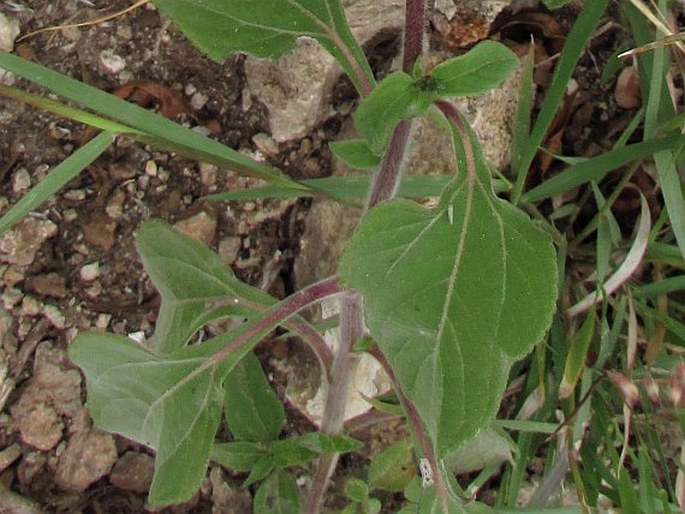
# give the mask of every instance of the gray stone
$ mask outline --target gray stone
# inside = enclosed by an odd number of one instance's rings
[[[19,22],[15,19],[7,16],[0,11],[0,51],[8,52],[12,52],[14,46],[14,42],[20,31]]]

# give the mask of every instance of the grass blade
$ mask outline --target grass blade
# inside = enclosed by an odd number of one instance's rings
[[[614,274],[605,282],[604,286],[605,294],[610,295],[614,292],[628,279],[641,263],[646,251],[649,238],[649,234],[651,226],[651,218],[648,204],[645,198],[641,194],[641,214],[640,223],[632,246],[626,257]],[[582,300],[567,310],[567,315],[571,317],[575,316],[587,310],[597,303],[603,301],[603,296],[595,293],[591,293]]]
[[[567,168],[562,172],[554,176],[526,193],[522,197],[522,201],[533,203],[565,192],[573,188],[592,180],[599,182],[606,174],[615,169],[663,150],[670,150],[685,142],[685,136],[674,135],[669,137],[654,139],[619,148],[605,153],[593,158]]]
[[[307,189],[307,187],[289,178],[275,169],[258,163],[221,143],[200,135],[191,130],[133,104],[66,76],[50,69],[8,53],[0,52],[0,67],[25,78],[59,95],[78,103],[148,135],[153,143],[160,143],[164,146],[226,168],[279,185],[296,189]]]
[[[608,4],[608,0],[595,0],[586,3],[568,36],[555,70],[546,97],[526,146],[517,162],[517,168],[512,170],[516,177],[526,174],[564,96],[567,85],[576,67],[577,62]],[[513,200],[516,204],[520,198],[514,197]]]
[[[107,132],[102,132],[75,152],[56,167],[34,187],[16,204],[0,218],[0,235],[31,212],[75,177],[103,153],[114,140],[114,134]]]

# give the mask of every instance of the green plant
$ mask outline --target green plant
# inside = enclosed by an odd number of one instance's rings
[[[570,425],[562,427],[571,454],[580,426],[593,416],[584,402],[616,345],[629,307],[659,321],[684,341],[682,323],[649,306],[647,299],[668,289],[635,291],[636,302],[624,295],[610,300],[651,249],[655,261],[667,253],[682,266],[682,196],[673,151],[684,144],[682,135],[658,129],[674,116],[660,111],[661,81],[646,76],[645,141],[626,146],[629,131],[608,153],[572,164],[552,178],[524,192],[526,175],[559,106],[574,67],[609,0],[588,2],[569,36],[537,120],[530,129],[530,103],[523,102],[517,126],[512,171],[511,204],[494,195],[490,167],[468,123],[447,99],[451,96],[477,94],[494,87],[519,65],[516,57],[502,45],[487,41],[425,73],[422,58],[425,0],[407,0],[403,68],[376,84],[366,59],[349,31],[339,0],[205,1],[157,0],[156,6],[176,21],[190,39],[216,61],[238,51],[274,58],[292,49],[299,36],[313,37],[339,61],[363,98],[354,119],[361,139],[335,143],[335,155],[358,167],[378,167],[375,177],[360,182],[332,180],[294,181],[223,146],[132,105],[10,55],[0,54],[0,65],[87,107],[99,114],[74,109],[13,88],[0,87],[1,93],[73,118],[103,130],[0,219],[0,231],[17,221],[104,151],[118,133],[264,179],[269,184],[260,190],[216,196],[225,199],[265,196],[321,195],[348,201],[370,184],[366,213],[339,262],[338,274],[280,301],[242,283],[209,250],[159,221],[148,221],[137,231],[137,250],[162,299],[156,331],[147,349],[114,334],[80,334],[69,350],[71,358],[86,374],[90,412],[98,426],[147,445],[156,451],[155,476],[148,500],[160,507],[185,501],[197,491],[210,460],[248,475],[245,486],[259,482],[254,501],[257,512],[318,512],[339,454],[356,450],[359,443],[341,433],[350,354],[367,326],[374,344],[370,349],[395,380],[397,400],[409,424],[422,477],[406,486],[406,497],[418,512],[460,512],[486,508],[469,502],[444,462],[492,423],[513,366],[540,342],[528,364],[521,398],[540,397],[535,421],[510,422],[509,428],[521,431],[516,443],[520,456],[503,476],[499,506],[514,506],[526,465],[541,443],[535,434],[556,432],[548,420],[560,396]],[[284,411],[251,350],[278,325],[298,335],[315,351],[331,385],[321,432],[280,440]],[[644,198],[638,230],[622,264],[609,277],[611,249],[622,243],[609,207],[625,184],[605,198],[596,185],[609,171],[654,154],[658,171],[672,187],[666,202],[673,232],[664,239],[672,252],[658,245]],[[455,177],[415,182],[401,180],[401,166],[413,119],[428,112],[452,135],[459,172]],[[598,215],[570,242],[535,205],[589,181]],[[584,468],[549,451],[551,469],[571,470],[583,502],[595,499],[601,490],[623,505],[631,501],[632,483],[625,473],[605,473],[588,452]],[[564,310],[555,307],[567,256],[596,231],[597,290],[575,290],[578,301]],[[340,348],[332,355],[315,328],[298,315],[300,310],[332,296],[341,297]],[[348,512],[375,512],[378,506],[367,485],[356,481],[347,484]],[[317,467],[304,506],[291,469],[317,459]],[[236,321],[227,331],[200,344],[190,344],[195,333],[207,323],[227,318]],[[417,195],[440,193],[438,205],[429,210],[409,200],[392,198],[403,184]],[[615,398],[601,386],[592,403],[615,411]],[[636,457],[638,468],[650,485],[653,473],[643,450]],[[542,504],[561,473],[550,472],[538,493]],[[388,482],[379,463],[368,477],[372,488]],[[214,442],[223,415],[233,441]],[[531,91],[532,65],[524,66],[523,98]],[[593,343],[600,355],[594,369],[586,365]],[[594,430],[590,436],[610,447],[611,438]],[[662,77],[663,56],[651,63]],[[493,470],[487,467],[477,482],[484,482]],[[537,218],[534,223],[517,205],[524,207]],[[644,29],[633,12],[636,33]],[[659,488],[644,486],[656,498]],[[622,460],[611,453],[616,470]]]

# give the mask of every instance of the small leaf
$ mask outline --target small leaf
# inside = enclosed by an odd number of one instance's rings
[[[363,293],[366,324],[389,362],[403,391],[414,403],[439,456],[461,445],[489,423],[497,410],[511,364],[524,355],[540,340],[549,326],[555,309],[557,270],[554,250],[548,236],[537,228],[524,213],[493,195],[488,166],[473,134],[469,131],[469,142],[474,157],[468,170],[464,149],[458,152],[460,171],[452,183],[444,190],[437,208],[431,210],[406,200],[382,202],[365,216],[341,257],[338,270],[343,280]],[[462,148],[455,126],[450,122],[455,138],[455,148]]]
[[[244,489],[255,483],[267,477],[274,469],[273,457],[268,454],[259,458],[253,465],[248,476],[242,485]]]
[[[271,387],[258,360],[251,351],[238,364],[227,377],[224,384],[225,392],[225,415],[229,429],[237,440],[267,443],[277,438],[285,422],[285,413],[282,403]]]
[[[416,475],[415,463],[411,444],[408,440],[404,439],[388,447],[373,458],[369,470],[369,483],[374,488],[394,492],[402,491]]]
[[[393,131],[400,120],[419,116],[429,107],[435,97],[435,91],[430,88],[419,88],[419,82],[404,72],[395,72],[386,77],[360,105],[355,114],[355,125],[360,134],[365,137],[372,153],[378,155],[382,154],[388,142]]]
[[[299,490],[295,478],[289,473],[282,471],[276,471],[266,480],[260,486],[255,495],[253,506],[255,513],[264,514],[290,514],[303,512],[299,494]]]
[[[350,140],[330,142],[329,147],[334,155],[351,167],[357,169],[366,169],[375,168],[381,162],[381,158],[372,152],[365,140],[361,139],[353,139]]]
[[[298,442],[297,437],[281,440],[273,441],[269,448],[269,452],[273,459],[274,464],[280,468],[284,468],[292,466],[304,465],[318,457],[318,453],[303,446]]]
[[[198,329],[207,323],[223,317],[232,316],[248,317],[256,312],[251,308],[247,308],[241,300],[248,299],[265,306],[273,305],[276,301],[268,295],[237,280],[229,268],[222,263],[217,255],[201,243],[180,233],[161,220],[149,220],[142,225],[136,235],[136,246],[147,272],[160,293],[162,302],[152,343],[154,350],[160,353],[169,353],[182,347]]]
[[[237,441],[238,442],[218,443],[214,444],[212,448],[211,459],[230,470],[238,472],[247,472],[254,466],[255,462],[266,454],[266,449],[259,445],[251,442]]]
[[[348,27],[343,9],[338,0],[276,0],[266,1],[222,0],[155,0],[155,5],[175,22],[193,43],[215,61],[222,62],[232,53],[243,52],[259,57],[276,58],[294,49],[298,38],[305,36],[315,39],[336,58],[353,80],[358,80],[352,62],[364,68],[363,73],[373,82],[373,76],[361,50]]]
[[[515,54],[502,44],[489,40],[485,40],[474,47],[465,54],[448,60],[436,66],[430,76],[437,81],[437,90],[443,96],[463,96],[478,95],[496,87],[504,81],[520,64]]]
[[[344,493],[347,498],[356,502],[360,503],[364,502],[368,498],[369,490],[369,486],[363,481],[359,479],[355,478],[351,478],[346,481],[344,489]]]

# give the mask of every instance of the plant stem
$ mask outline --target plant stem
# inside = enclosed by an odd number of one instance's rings
[[[411,131],[412,120],[402,120],[394,130],[387,150],[384,156],[380,169],[375,178],[366,206],[367,210],[380,202],[394,197],[400,182],[403,159]],[[406,0],[403,57],[403,71],[410,73],[415,61],[421,56],[423,51],[426,21],[425,16],[425,0]]]
[[[343,430],[344,416],[354,368],[351,360],[355,358],[351,351],[353,344],[363,336],[363,324],[360,294],[353,292],[348,292],[341,298],[340,327],[339,343],[334,358],[331,372],[332,380],[329,386],[324,414],[321,426],[321,431],[330,435],[340,434]],[[306,514],[315,514],[320,512],[328,482],[336,467],[339,453],[327,453],[322,455],[319,461],[305,509]]]
[[[332,376],[321,428],[324,433],[337,434],[343,430],[344,414],[352,372],[350,364],[352,346],[363,334],[363,315],[361,298],[357,293],[349,292],[344,295],[341,301],[340,328],[340,338],[339,345],[333,360]],[[384,156],[381,167],[374,180],[365,211],[382,201],[392,198],[396,193],[400,180],[403,159],[411,131],[412,120],[402,120],[393,132],[389,146]],[[421,56],[423,49],[425,26],[425,0],[407,0],[405,11],[405,32],[403,66],[404,72],[410,72],[415,60]],[[323,454],[319,461],[305,509],[306,514],[315,514],[320,512],[328,482],[334,471],[338,460],[338,454]]]
[[[405,10],[404,52],[403,55],[403,71],[410,73],[415,62],[423,53],[424,39],[426,23],[426,9],[425,0],[407,0]]]
[[[402,164],[407,143],[410,135],[412,122],[411,120],[402,120],[397,126],[394,131],[391,138],[388,149],[385,154],[382,163],[381,168],[376,176],[369,196],[367,202],[366,211],[382,201],[393,198],[396,193],[401,178]]]
[[[218,365],[222,361],[243,345],[259,340],[269,333],[272,329],[303,309],[319,302],[325,298],[342,293],[337,276],[333,276],[316,283],[294,294],[270,308],[265,315],[221,350],[207,359],[178,383],[189,382],[203,372]]]
[[[436,488],[436,494],[443,507],[443,511],[447,509],[448,495],[448,489],[443,478],[434,452],[429,439],[425,431],[418,412],[415,406],[408,397],[402,393],[400,386],[395,377],[394,373],[390,364],[380,349],[376,346],[370,353],[378,360],[388,374],[395,386],[400,401],[410,423],[414,430],[415,435],[419,442],[423,453],[430,467]]]

